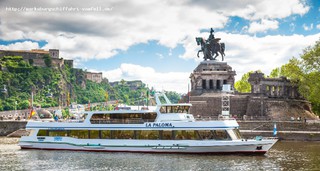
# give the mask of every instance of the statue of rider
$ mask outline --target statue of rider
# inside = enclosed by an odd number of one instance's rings
[[[208,38],[206,41],[208,43],[210,43],[210,41],[215,39],[214,35],[213,34],[214,30],[211,28],[209,37]]]

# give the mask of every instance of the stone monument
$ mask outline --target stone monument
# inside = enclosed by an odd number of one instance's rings
[[[232,90],[234,86],[234,77],[236,73],[226,62],[222,62],[216,60],[220,53],[222,60],[224,60],[225,52],[224,54],[225,48],[225,43],[219,43],[220,38],[216,38],[213,34],[214,30],[211,28],[209,37],[206,41],[204,38],[197,37],[196,40],[197,44],[201,46],[201,50],[199,50],[197,55],[199,58],[199,53],[202,52],[204,56],[203,55],[204,60],[200,63],[190,76],[191,82],[191,95],[200,95],[203,93],[221,92],[223,84],[227,84],[231,85]]]
[[[288,120],[292,118],[298,118],[313,119],[317,117],[312,112],[310,102],[302,99],[297,90],[297,86],[289,80],[285,78],[267,78],[261,73],[257,72],[250,74],[249,82],[251,85],[252,93],[239,93],[234,89],[235,77],[236,73],[224,60],[225,43],[219,43],[220,38],[215,38],[213,29],[211,29],[210,34],[207,40],[203,38],[197,37],[196,40],[197,44],[201,45],[201,49],[198,51],[197,58],[202,51],[204,60],[199,64],[190,75],[191,87],[190,98],[190,102],[192,105],[189,112],[200,118],[206,118],[217,119],[220,115],[224,113],[223,106],[223,97],[227,95],[222,89],[223,85],[227,84],[232,91],[229,91],[228,96],[228,107],[231,115],[237,119],[252,120]],[[220,54],[222,61],[216,59],[219,55]]]

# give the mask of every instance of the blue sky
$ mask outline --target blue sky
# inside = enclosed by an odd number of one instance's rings
[[[57,0],[53,2],[34,0],[2,0],[0,4],[0,49],[22,49],[27,50],[40,48],[47,49],[60,49],[60,56],[66,59],[73,59],[76,67],[98,72],[103,72],[103,76],[111,81],[124,80],[140,80],[159,90],[168,90],[186,93],[189,81],[189,75],[203,59],[195,57],[199,48],[195,41],[195,37],[203,37],[207,38],[211,27],[215,30],[215,37],[220,37],[222,42],[226,43],[226,55],[225,60],[237,73],[236,80],[240,79],[244,73],[254,70],[261,70],[268,75],[271,70],[284,64],[293,56],[298,57],[306,47],[314,44],[320,38],[320,4],[318,0],[289,0],[285,1],[271,0],[250,0],[246,1],[230,0],[221,1],[199,0],[183,0],[176,2],[156,0],[142,1],[134,0],[130,1],[120,0],[113,0],[105,1],[95,0],[88,2],[84,0]]]

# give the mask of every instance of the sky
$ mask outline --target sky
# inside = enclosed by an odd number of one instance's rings
[[[299,57],[308,46],[313,46],[320,37],[320,0],[226,0],[222,1],[202,0],[181,0],[177,1],[157,0],[68,0],[45,1],[39,0],[0,0],[0,49],[8,50],[55,49],[60,49],[60,57],[74,60],[74,67],[93,72],[102,72],[104,77],[110,81],[129,80],[141,80],[149,86],[159,90],[175,91],[179,93],[187,93],[190,82],[189,76],[203,59],[197,57],[197,52],[200,48],[195,41],[195,37],[208,37],[210,28],[214,28],[214,36],[226,44],[225,60],[237,73],[236,80],[240,79],[242,75],[250,71],[260,70],[269,76],[271,70],[284,64],[292,57]],[[217,61],[221,61],[220,56]]]

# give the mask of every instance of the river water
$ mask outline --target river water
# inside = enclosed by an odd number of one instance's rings
[[[127,153],[86,152],[60,151],[32,150],[21,150],[17,144],[18,138],[0,138],[0,171],[11,170],[61,170],[65,171],[70,170],[139,170],[161,170],[165,171],[172,170],[176,171],[183,170],[234,170],[238,171],[245,170],[307,170],[320,170],[320,142],[278,142],[268,153],[263,156],[235,155],[205,155],[161,154]]]

